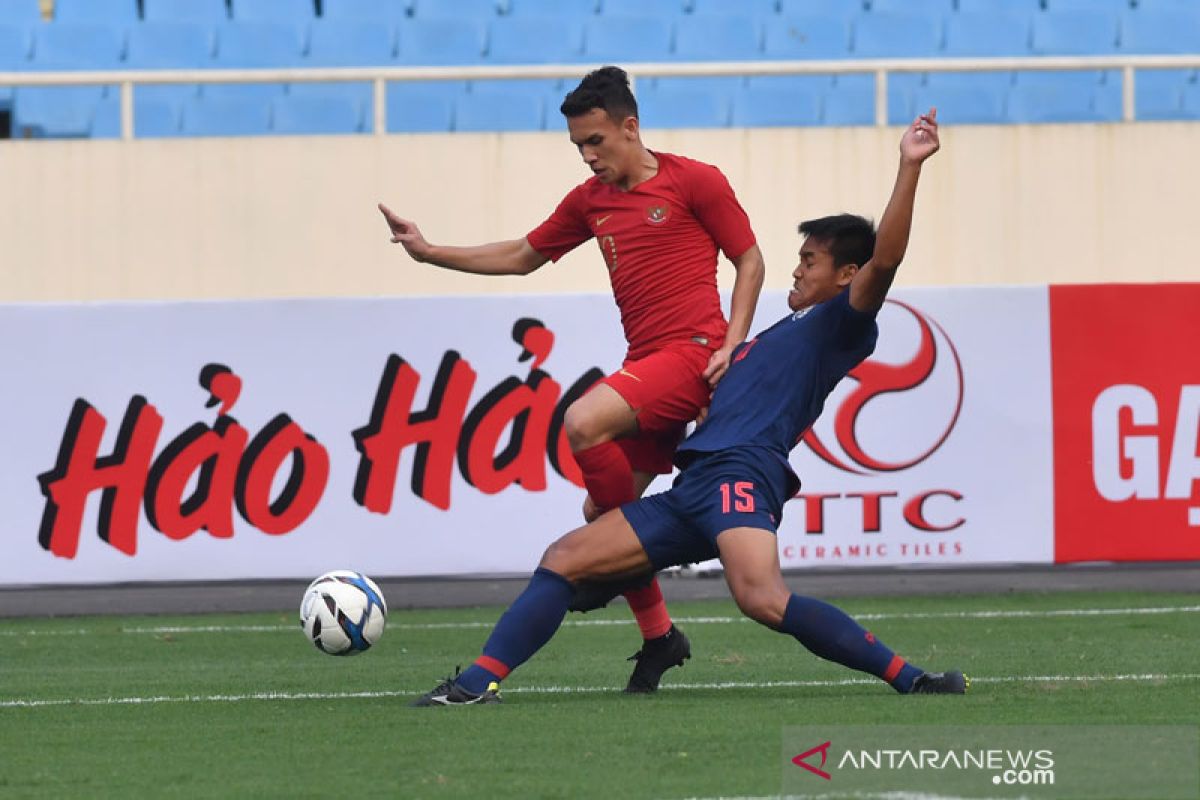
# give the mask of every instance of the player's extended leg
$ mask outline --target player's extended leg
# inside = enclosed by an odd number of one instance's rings
[[[770,531],[753,528],[735,528],[721,533],[716,539],[727,582],[738,606],[747,616],[779,632],[790,634],[815,655],[880,678],[902,693],[963,693],[969,684],[961,672],[929,673],[903,660],[840,609],[816,599],[797,595],[787,588],[780,571],[776,535]]]
[[[574,583],[581,580],[614,579],[649,572],[651,564],[643,546],[619,508],[585,526],[566,535],[550,545],[524,591],[513,603],[497,623],[483,649],[483,654],[466,670],[454,678],[450,678],[412,704],[422,706],[498,702],[498,685],[511,671],[526,661],[550,640],[561,624],[574,591]]]
[[[564,425],[570,446],[581,469],[591,506],[585,505],[585,518],[616,508],[639,497],[654,476],[634,471],[624,449],[614,439],[638,433],[637,412],[622,395],[609,385],[601,382],[577,400],[567,409]],[[675,629],[656,578],[651,578],[647,585],[626,591],[624,595],[637,622],[643,639],[643,647],[633,657],[638,663],[625,690],[633,692],[654,692],[664,671],[690,656],[690,646],[685,637]]]

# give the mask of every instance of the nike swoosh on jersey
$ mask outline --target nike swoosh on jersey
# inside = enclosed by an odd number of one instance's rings
[[[595,227],[599,228],[601,226],[607,221],[611,218],[612,214],[610,214],[605,216],[597,218],[595,222]]]
[[[625,375],[639,382],[643,382],[642,379],[632,373],[631,373],[624,369],[620,369],[619,374]]]

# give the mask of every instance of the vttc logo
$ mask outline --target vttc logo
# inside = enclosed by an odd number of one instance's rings
[[[964,382],[962,362],[950,336],[931,316],[906,303],[889,299],[878,317],[881,331],[877,352],[849,373],[832,394],[819,421],[800,439],[817,458],[846,475],[885,479],[889,485],[865,491],[832,493],[806,491],[797,496],[805,502],[806,534],[824,534],[827,514],[850,514],[848,504],[857,508],[863,533],[880,533],[891,519],[905,530],[938,533],[954,530],[966,521],[956,509],[963,493],[948,487],[911,489],[895,488],[903,482],[896,475],[923,463],[942,447],[954,430],[963,408]]]
[[[848,373],[846,380],[855,384],[849,394],[841,398],[832,416],[837,450],[830,448],[813,427],[801,439],[822,460],[843,471],[858,474],[898,472],[921,463],[934,453],[949,437],[961,413],[963,397],[963,370],[956,348],[942,327],[927,315],[900,301],[889,300],[881,316],[896,317],[890,311],[900,311],[907,319],[900,323],[915,324],[917,334],[916,351],[902,363],[886,363],[870,358]],[[899,419],[921,428],[916,437],[905,437],[906,452],[887,452],[898,441],[894,422]],[[877,405],[881,408],[877,415],[890,421],[886,425],[873,424],[870,416]],[[933,409],[936,414],[924,415],[914,412]]]

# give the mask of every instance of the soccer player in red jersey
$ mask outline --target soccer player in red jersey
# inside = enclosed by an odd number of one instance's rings
[[[395,242],[403,245],[412,259],[459,271],[490,275],[528,274],[595,237],[606,264],[629,348],[623,366],[570,405],[563,425],[589,494],[583,512],[588,521],[641,495],[655,475],[672,471],[672,456],[689,423],[708,403],[710,391],[728,369],[733,348],[746,338],[764,276],[763,259],[747,216],[723,174],[716,167],[679,156],[649,150],[641,141],[637,105],[624,70],[609,66],[589,73],[561,104],[571,139],[594,176],[568,193],[548,219],[523,238],[467,247],[438,246],[428,242],[415,224],[380,205]],[[625,594],[645,639],[626,692],[654,692],[664,671],[690,657],[690,644],[671,622],[656,579]],[[722,315],[717,288],[718,249],[736,266],[729,324]]]

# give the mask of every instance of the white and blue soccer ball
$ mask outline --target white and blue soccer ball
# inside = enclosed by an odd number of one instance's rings
[[[359,572],[347,570],[335,570],[324,574],[314,580],[305,591],[300,608],[300,622],[306,636],[320,651],[334,655],[353,655],[363,652],[378,642],[384,631],[387,609],[382,592],[372,580]]]

